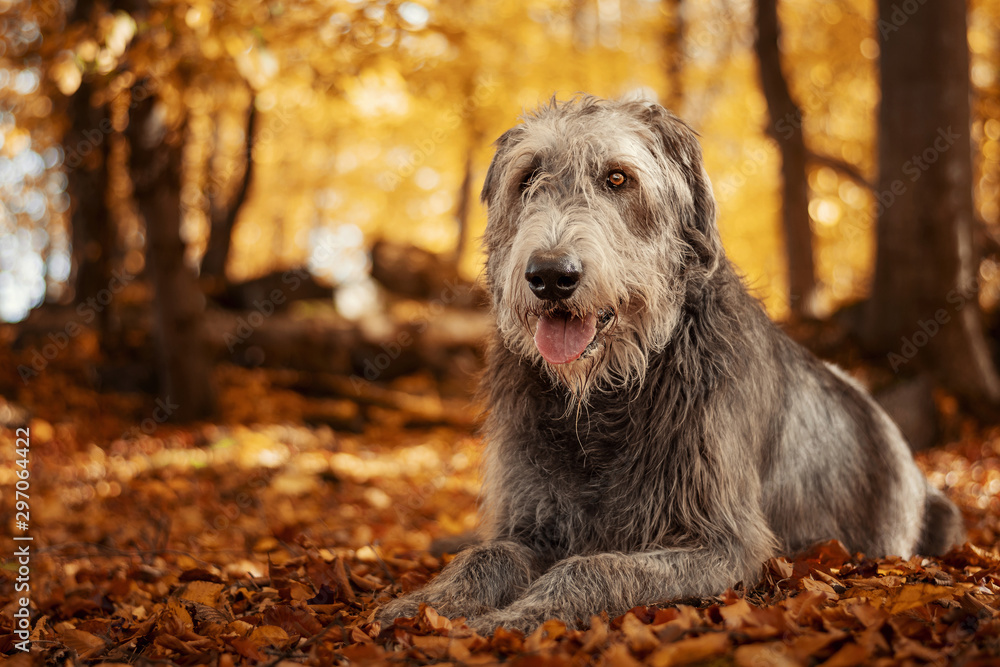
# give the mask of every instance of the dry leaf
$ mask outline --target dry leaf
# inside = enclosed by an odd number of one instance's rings
[[[771,643],[753,644],[745,645],[737,647],[734,653],[734,662],[739,667],[800,667],[800,661],[790,656],[790,652],[787,646],[780,642],[769,642]]]
[[[843,646],[833,655],[827,660],[822,663],[820,667],[854,667],[864,662],[869,656],[865,648],[855,643],[848,643]]]
[[[643,655],[660,646],[660,641],[650,628],[639,620],[634,614],[630,612],[623,617],[621,628],[630,649],[635,653]]]
[[[680,640],[659,649],[649,656],[647,663],[656,667],[668,667],[672,665],[685,665],[704,660],[725,652],[729,646],[729,639],[727,634],[721,633],[707,633],[695,638]]]
[[[71,628],[63,631],[59,632],[60,641],[66,646],[74,650],[80,655],[81,659],[85,659],[103,650],[106,646],[106,642],[100,638],[88,632]]]

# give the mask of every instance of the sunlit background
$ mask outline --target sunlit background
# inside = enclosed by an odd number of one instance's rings
[[[73,298],[67,174],[87,156],[67,156],[60,142],[67,127],[65,107],[85,76],[99,82],[95,101],[110,100],[115,130],[125,127],[128,88],[144,77],[154,77],[169,112],[186,118],[183,234],[193,267],[206,248],[209,198],[232,191],[238,178],[248,105],[254,103],[260,115],[254,148],[255,171],[248,200],[239,215],[227,272],[234,281],[305,263],[319,276],[339,285],[337,306],[344,316],[355,317],[373,299],[366,249],[380,235],[440,252],[461,251],[461,271],[474,279],[482,265],[478,244],[485,218],[475,199],[496,138],[523,112],[550,98],[584,91],[606,96],[640,93],[670,104],[701,133],[707,164],[721,206],[720,225],[727,250],[776,318],[786,313],[784,263],[779,225],[778,152],[764,131],[768,119],[753,51],[752,3],[744,0],[693,2],[642,0],[471,2],[226,2],[168,0],[151,6],[149,25],[138,26],[126,12],[107,13],[98,35],[64,30],[70,2],[0,0],[4,28],[0,58],[0,320],[19,321],[44,300],[67,302]],[[874,3],[865,0],[781,1],[784,64],[811,149],[849,162],[874,181],[878,51]],[[822,310],[865,295],[873,261],[872,195],[830,167],[813,167],[808,176]],[[1000,221],[997,186],[1000,179],[1000,1],[976,0],[969,7],[976,204],[981,221],[994,228]],[[144,228],[130,200],[124,140],[111,134],[109,207],[116,221],[122,265],[135,274],[143,269]],[[467,232],[461,239],[456,218],[467,163],[473,197]],[[670,58],[668,34],[683,25],[679,60]]]

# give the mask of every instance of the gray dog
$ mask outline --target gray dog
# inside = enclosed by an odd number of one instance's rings
[[[773,325],[725,256],[716,223],[716,207],[694,131],[662,107],[648,102],[620,102],[586,98],[544,106],[501,137],[481,195],[488,208],[486,274],[497,322],[483,386],[487,406],[483,542],[460,553],[429,586],[385,605],[376,617],[384,623],[416,613],[423,602],[449,617],[466,616],[471,627],[487,633],[499,626],[529,631],[551,617],[576,625],[603,610],[615,616],[635,606],[684,597],[717,595],[738,582],[756,584],[766,559],[833,538],[869,556],[939,554],[963,539],[962,520],[955,506],[924,479],[897,427],[857,383],[840,370],[816,359]]]

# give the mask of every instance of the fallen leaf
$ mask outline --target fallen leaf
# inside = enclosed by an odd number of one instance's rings
[[[848,643],[843,646],[827,660],[820,665],[820,667],[853,667],[864,662],[869,656],[867,651],[860,645],[853,643]]]
[[[891,614],[896,614],[941,599],[952,599],[956,592],[954,588],[929,584],[912,584],[903,586],[889,592],[885,600],[885,608]]]
[[[725,652],[729,646],[729,636],[724,633],[718,632],[716,633],[707,633],[698,637],[678,641],[663,647],[651,654],[647,660],[647,664],[657,667],[668,667],[672,665],[683,665],[701,661]]]
[[[729,605],[720,607],[719,612],[722,617],[727,628],[736,628],[746,623],[753,613],[752,607],[743,599],[739,599]]]
[[[76,629],[68,629],[63,631],[59,632],[59,639],[66,646],[77,652],[83,660],[96,654],[105,648],[106,642],[100,638],[88,632]]]
[[[253,630],[248,639],[259,646],[266,645],[284,647],[289,641],[289,636],[287,632],[281,628],[273,625],[262,625]]]
[[[739,667],[799,667],[801,662],[790,656],[790,652],[787,646],[780,642],[770,642],[759,644],[750,644],[737,647],[734,653],[734,662]]]
[[[585,653],[592,653],[600,647],[604,645],[608,638],[608,624],[599,616],[591,616],[591,621],[589,629],[584,633],[581,650]]]
[[[608,667],[638,667],[642,664],[633,656],[625,645],[621,644],[612,644],[601,655],[604,664]]]

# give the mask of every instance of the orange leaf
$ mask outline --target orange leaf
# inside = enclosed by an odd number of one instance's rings
[[[105,644],[104,640],[88,632],[75,629],[68,629],[59,633],[59,637],[63,644],[79,653],[81,658],[87,657],[104,648]]]
[[[918,607],[936,600],[953,598],[957,591],[953,587],[940,586],[929,584],[914,584],[902,586],[898,589],[889,592],[885,602],[885,608],[891,614],[895,614]]]
[[[432,608],[423,604],[421,608],[421,613],[429,626],[435,630],[444,630],[451,629],[452,623],[450,619],[439,614]]]
[[[265,625],[255,628],[248,639],[259,646],[267,645],[272,646],[282,646],[289,641],[289,636],[282,628],[272,625]]]
[[[852,667],[863,663],[869,656],[866,649],[854,643],[848,643],[843,646],[832,656],[829,659],[822,663],[820,667]]]
[[[413,646],[419,649],[426,655],[431,658],[442,658],[447,655],[450,643],[454,640],[448,637],[435,635],[423,636],[417,635],[410,638]]]
[[[822,595],[828,600],[834,600],[838,599],[838,595],[828,583],[811,578],[805,576],[800,582],[803,590],[816,592]]]
[[[610,667],[638,667],[642,664],[633,657],[627,648],[622,644],[612,644],[602,655],[604,664]]]
[[[738,627],[746,623],[753,611],[750,605],[743,599],[737,599],[734,603],[719,608],[719,614],[723,617],[725,627],[730,628]]]
[[[625,636],[626,641],[629,647],[634,653],[641,654],[645,654],[655,649],[660,645],[660,641],[648,626],[644,624],[630,611],[623,617],[621,629]]]
[[[608,635],[608,626],[604,619],[596,615],[591,617],[591,623],[590,627],[585,633],[583,637],[581,650],[585,653],[592,653],[606,642]]]
[[[657,650],[648,658],[647,663],[656,667],[667,667],[671,665],[682,665],[702,661],[727,651],[729,646],[729,639],[726,633],[715,632],[705,634],[695,638],[681,640]]]
[[[774,667],[797,667],[801,663],[790,656],[788,647],[780,642],[768,642],[770,643],[751,644],[738,647],[734,653],[734,662],[739,667],[759,667],[763,666]]]
[[[190,581],[184,588],[179,596],[182,599],[188,600],[216,608],[219,606],[219,597],[226,585],[205,581],[197,580],[195,581]]]

